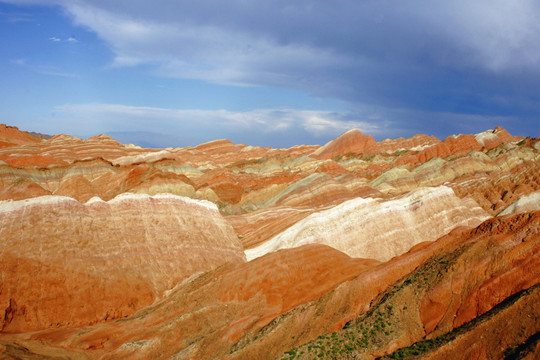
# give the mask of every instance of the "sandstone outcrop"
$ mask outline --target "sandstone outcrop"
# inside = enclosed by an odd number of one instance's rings
[[[200,276],[193,276],[168,293],[163,299],[119,322],[109,322],[81,328],[55,329],[35,333],[30,337],[11,335],[0,336],[0,344],[15,343],[37,354],[54,351],[50,342],[58,343],[56,353],[77,354],[83,351],[88,358],[195,358],[200,359],[221,358],[234,359],[257,358],[272,358],[294,347],[300,358],[316,358],[317,354],[331,356],[333,349],[344,350],[343,354],[373,357],[382,356],[402,347],[410,346],[426,337],[430,338],[458,326],[452,314],[467,307],[468,299],[482,293],[479,304],[489,304],[498,297],[518,294],[537,278],[539,266],[519,260],[530,256],[537,262],[540,231],[540,212],[489,219],[472,230],[457,230],[433,243],[416,247],[409,252],[384,264],[351,258],[326,246],[313,244],[272,253],[247,263],[222,267]],[[520,336],[499,337],[503,351],[538,331],[538,323],[526,315],[533,315],[538,291],[533,286],[529,294],[508,311],[499,311],[496,305],[491,307],[496,312],[488,318],[492,325],[513,319],[506,324],[519,329]],[[449,308],[439,307],[438,311],[429,311],[425,304],[434,304],[435,294],[444,294],[445,290],[452,300]],[[499,287],[489,287],[515,277],[521,277],[522,281],[513,283],[507,294],[501,295]],[[475,325],[464,329],[460,339],[470,339],[484,328]],[[425,324],[436,314],[444,314],[433,332]],[[473,308],[480,313],[491,310],[489,305],[482,308]],[[490,343],[488,332],[486,341],[475,340],[482,346]],[[496,267],[491,268],[491,258],[498,258]],[[518,324],[530,324],[524,332]],[[518,263],[519,274],[510,270]],[[495,292],[479,290],[490,288]]]
[[[501,127],[474,135],[449,136],[444,141],[425,135],[379,141],[354,129],[324,145],[301,145],[286,149],[265,148],[219,140],[193,147],[153,149],[121,144],[105,134],[83,140],[67,135],[39,137],[0,125],[0,201],[0,322],[0,358],[181,359],[359,358],[400,357],[413,352],[424,358],[456,358],[456,353],[473,358],[500,358],[519,351],[537,355],[539,259],[540,139],[514,137]]]
[[[503,128],[499,126],[492,130],[489,130],[475,135],[475,139],[486,149],[489,150],[498,146],[506,142],[520,140],[515,138],[511,135]]]
[[[47,331],[33,335],[33,341],[45,341],[49,338],[55,338],[72,351],[81,348],[91,350],[86,353],[92,358],[115,358],[126,357],[138,359],[181,357],[204,359],[222,358],[232,353],[231,348],[248,333],[263,331],[274,319],[296,307],[314,300],[331,291],[342,282],[349,280],[377,265],[376,261],[353,259],[338,251],[326,246],[314,244],[269,254],[265,257],[241,265],[221,267],[201,276],[193,276],[175,288],[163,299],[120,322],[109,322],[88,327],[59,332],[55,330]],[[127,342],[140,345],[130,346]]]
[[[47,140],[36,139],[35,143],[26,143],[25,146],[16,146],[5,148],[0,148],[0,160],[14,167],[30,166],[47,167],[52,165],[59,166],[64,166],[78,160],[102,158],[110,161],[122,157],[146,154],[160,151],[158,150],[126,146],[119,143],[110,137],[105,135],[101,135],[84,140],[64,134],[59,134]]]
[[[245,261],[241,245],[232,229],[221,216],[213,204],[170,195],[153,196],[125,194],[107,202],[94,198],[84,205],[68,197],[48,196],[26,200],[0,202],[0,240],[2,249],[0,267],[3,280],[0,302],[1,330],[7,332],[19,332],[66,325],[77,326],[126,316],[162,296],[164,292],[194,273],[206,271],[228,262],[236,263]]]
[[[482,149],[482,145],[477,141],[474,135],[458,135],[448,137],[441,142],[432,146],[426,148],[417,153],[411,154],[407,154],[397,160],[397,165],[412,163],[424,163],[435,157],[443,158],[452,155],[464,155],[472,151],[478,151]]]
[[[534,193],[530,193],[521,197],[520,197],[509,206],[502,211],[498,214],[499,216],[524,212],[535,211],[540,210],[540,191],[535,191]]]
[[[441,186],[437,188],[420,188],[399,199],[384,201],[360,198],[347,201],[330,209],[310,215],[256,248],[245,250],[249,260],[278,249],[289,248],[311,243],[320,243],[328,245],[346,253],[350,256],[386,261],[395,256],[403,254],[418,243],[435,240],[458,226],[475,226],[489,217],[473,200],[463,200],[458,198],[450,188]]]
[[[338,155],[350,153],[362,154],[367,152],[374,147],[376,143],[373,137],[363,134],[359,129],[353,129],[343,134],[334,140],[331,141],[315,151],[311,156],[321,159],[330,159]]]
[[[29,133],[24,131],[20,131],[17,127],[13,126],[9,126],[4,124],[0,124],[0,148],[4,147],[8,147],[18,145],[37,143],[42,141],[42,139],[38,137],[33,136]]]
[[[437,138],[433,136],[428,136],[423,134],[419,134],[407,139],[403,138],[393,139],[386,139],[382,141],[377,143],[373,150],[369,152],[373,154],[380,153],[388,153],[390,154],[398,152],[404,152],[404,153],[424,150],[424,149],[440,143],[441,141]]]
[[[423,359],[438,359],[442,360],[455,358],[457,353],[463,359],[490,359],[515,358],[532,360],[540,357],[540,348],[538,341],[538,319],[540,315],[538,304],[540,300],[540,287],[537,285],[511,298],[502,305],[479,319],[468,328],[448,336],[449,340],[421,357]]]
[[[517,346],[531,338],[539,331],[537,299],[539,295],[538,267],[540,243],[540,211],[489,219],[474,229],[455,231],[428,245],[417,248],[342,285],[327,297],[300,309],[286,317],[272,331],[277,334],[280,329],[291,328],[295,322],[301,322],[305,328],[319,328],[325,322],[325,330],[319,330],[319,335],[312,336],[312,340],[294,350],[300,359],[313,359],[341,354],[337,358],[378,358],[402,348],[413,347],[395,353],[394,359],[414,355],[420,358],[458,358],[451,350],[461,350],[469,356],[480,352],[480,358],[499,358],[498,354]],[[315,315],[305,322],[305,315],[316,313],[331,306],[341,311],[324,317]],[[383,282],[389,285],[377,295],[368,295],[374,287],[380,286]],[[402,268],[422,264],[415,270]],[[380,277],[384,271],[390,271],[375,281],[376,272]],[[398,280],[392,276],[409,273]],[[490,328],[496,333],[495,339],[490,336]],[[494,350],[488,346],[497,344]],[[467,319],[460,317],[468,313]],[[344,305],[347,301],[355,304]],[[469,349],[465,344],[474,345]],[[503,329],[496,329],[503,324]]]

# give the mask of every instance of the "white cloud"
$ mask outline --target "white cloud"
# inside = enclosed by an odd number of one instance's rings
[[[77,24],[93,31],[108,44],[114,54],[114,66],[152,65],[160,76],[200,79],[227,84],[293,87],[324,95],[342,96],[334,92],[348,90],[362,102],[358,89],[376,85],[364,81],[375,71],[384,74],[376,79],[392,84],[396,73],[408,73],[419,61],[430,60],[420,66],[433,66],[433,70],[446,69],[462,71],[466,69],[497,73],[524,71],[540,72],[540,3],[536,0],[454,0],[434,0],[426,4],[424,0],[369,2],[346,1],[335,4],[307,1],[262,1],[248,5],[244,1],[236,0],[220,3],[204,0],[195,2],[171,0],[160,1],[159,5],[144,0],[116,1],[113,6],[109,0],[46,0],[50,4],[55,3],[63,6]],[[41,3],[36,0],[23,0],[29,3]]]
[[[313,137],[330,136],[354,126],[369,134],[382,133],[404,135],[404,130],[429,132],[455,127],[455,123],[488,124],[506,119],[490,115],[496,113],[524,115],[529,128],[538,128],[538,121],[531,118],[538,113],[538,89],[540,78],[540,2],[536,0],[459,0],[359,1],[317,2],[310,0],[211,1],[163,0],[158,4],[144,0],[43,0],[63,7],[74,23],[95,33],[113,53],[112,67],[144,66],[162,77],[201,79],[224,84],[268,86],[301,89],[312,95],[343,100],[351,103],[351,112],[334,113],[321,111],[265,109],[244,112],[184,110],[99,104],[92,104],[91,113],[98,111],[113,124],[120,118],[130,126],[149,126],[142,119],[152,119],[159,127],[166,123],[178,129],[178,124],[189,125],[191,119],[223,129],[261,129],[269,134],[299,129]],[[535,105],[515,106],[526,99]],[[43,4],[37,0],[21,0],[26,3]],[[452,119],[452,125],[439,119]],[[81,118],[81,114],[72,113],[73,118]],[[504,98],[507,103],[503,104],[496,98]],[[34,69],[43,74],[47,69]],[[67,115],[68,107],[61,108]]]
[[[160,131],[170,131],[188,124],[196,124],[199,128],[219,127],[225,132],[233,131],[238,132],[254,131],[268,133],[280,132],[295,128],[300,128],[316,137],[326,136],[330,134],[337,135],[354,127],[366,132],[376,131],[379,127],[368,122],[343,120],[351,114],[338,112],[286,109],[258,109],[250,111],[238,112],[223,110],[177,109],[153,107],[132,106],[117,104],[89,103],[87,104],[66,104],[56,107],[54,111],[68,115],[71,118],[78,118],[85,121],[92,119],[98,119],[101,124],[109,124],[112,131],[120,130],[129,122],[131,129],[135,131],[145,130],[151,122],[153,130]]]
[[[55,117],[46,121],[55,128],[41,130],[50,133],[64,132],[86,137],[102,133],[127,132],[145,132],[149,131],[166,136],[174,135],[187,137],[189,145],[195,145],[220,138],[227,137],[235,141],[254,145],[275,146],[290,146],[306,143],[314,143],[323,144],[354,127],[381,140],[388,137],[411,136],[417,133],[427,133],[424,124],[429,121],[446,124],[451,132],[444,136],[454,134],[457,128],[464,133],[477,133],[498,125],[507,126],[518,120],[513,116],[487,116],[471,114],[433,112],[386,108],[376,108],[369,106],[360,107],[350,112],[340,112],[286,109],[257,109],[249,111],[208,110],[194,109],[181,109],[98,103],[66,104],[58,106],[54,109]],[[400,128],[406,122],[415,130],[407,132],[407,128]],[[289,134],[294,134],[294,139],[284,140]],[[428,131],[427,135],[435,135]]]
[[[312,134],[319,137],[329,133],[336,134],[343,133],[351,129],[356,128],[367,134],[371,134],[379,132],[380,126],[370,123],[362,121],[348,121],[338,120],[322,116],[318,113],[314,113],[304,119],[304,128]]]
[[[284,1],[271,4],[263,1],[256,6],[246,6],[240,2],[231,1],[226,8],[215,3],[211,7],[203,0],[199,5],[165,0],[156,7],[137,1],[125,2],[113,7],[104,1],[82,1],[72,2],[59,0],[73,16],[76,22],[93,30],[110,45],[115,53],[115,63],[120,66],[159,62],[163,74],[232,83],[265,83],[277,76],[276,82],[293,82],[292,74],[308,75],[335,67],[350,67],[360,56],[377,57],[376,62],[383,60],[369,48],[385,46],[399,58],[405,56],[419,56],[426,38],[443,46],[432,56],[441,64],[458,66],[463,63],[491,71],[501,71],[516,67],[537,68],[540,54],[540,24],[537,20],[540,13],[540,4],[535,0],[479,0],[433,1],[428,5],[419,0],[391,4],[343,2],[331,7],[326,5],[299,2],[298,7]],[[365,37],[364,30],[371,34],[371,39]]]
[[[56,66],[52,65],[37,64],[30,62],[26,59],[22,58],[23,59],[14,59],[10,61],[13,64],[20,66],[38,74],[51,76],[68,77],[76,78],[78,75],[70,73],[63,71]]]
[[[77,43],[78,41],[75,37],[71,36],[63,40],[61,38],[53,36],[49,38],[49,41],[54,42],[64,42],[73,43]]]
[[[296,77],[311,71],[322,70],[329,67],[341,65],[351,60],[330,50],[298,42],[280,43],[270,34],[262,34],[256,35],[244,29],[202,23],[199,19],[166,22],[142,15],[136,18],[126,15],[104,10],[83,2],[68,3],[67,7],[77,23],[90,28],[108,43],[115,54],[114,66],[134,66],[147,63],[158,64],[156,72],[162,76],[200,79],[222,83],[242,85],[279,85],[294,82]]]
[[[228,83],[305,87],[308,77],[313,82],[321,81],[327,72],[342,74],[331,81],[347,83],[353,70],[360,76],[371,67],[382,63],[403,64],[403,72],[421,57],[428,57],[438,66],[454,68],[470,67],[484,71],[503,72],[523,69],[540,72],[540,3],[536,0],[457,0],[453,1],[433,0],[426,4],[424,0],[369,2],[346,1],[335,4],[316,3],[309,1],[262,1],[248,5],[242,0],[233,0],[223,3],[202,0],[195,2],[164,0],[157,5],[144,0],[116,1],[113,6],[109,0],[46,0],[47,4],[57,4],[64,7],[76,23],[98,34],[113,49],[116,66],[132,66],[146,63],[156,65],[159,75],[200,79]],[[37,0],[21,0],[25,3],[44,3]],[[59,41],[59,37],[52,37],[50,41]],[[66,41],[77,40],[69,37]]]

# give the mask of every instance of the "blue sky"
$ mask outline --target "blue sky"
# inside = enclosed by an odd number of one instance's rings
[[[193,145],[220,138],[253,145],[288,147],[297,144],[322,144],[351,128],[357,128],[379,140],[424,133],[442,138],[456,133],[476,133],[501,125],[515,135],[540,136],[540,2],[533,0],[434,0],[427,2],[423,0],[248,1],[124,0],[0,0],[0,121],[27,130],[51,134],[66,133],[84,138],[106,132],[121,141],[156,147]]]

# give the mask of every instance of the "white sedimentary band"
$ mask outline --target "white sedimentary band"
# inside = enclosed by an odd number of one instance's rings
[[[359,198],[347,201],[330,209],[310,215],[256,248],[245,251],[248,261],[273,251],[284,248],[291,248],[310,243],[322,243],[333,247],[354,257],[369,258],[386,261],[409,250],[413,246],[424,241],[433,241],[458,226],[475,226],[490,216],[471,199],[459,199],[449,187],[441,186],[433,188],[419,188],[398,199],[388,201]]]
[[[511,204],[498,214],[498,216],[520,213],[521,212],[533,211],[540,210],[540,190],[537,191],[520,197],[520,198]]]
[[[497,140],[498,138],[497,134],[494,133],[494,130],[489,130],[482,132],[475,135],[475,137],[476,141],[482,145],[485,145],[486,142],[491,141]]]
[[[176,157],[172,153],[166,150],[156,152],[144,153],[139,154],[123,156],[112,160],[113,165],[127,165],[135,163],[144,162],[153,162],[164,159]]]
[[[7,213],[20,210],[27,207],[46,205],[51,205],[65,203],[71,203],[75,205],[88,206],[100,203],[116,204],[128,201],[137,201],[150,199],[163,200],[171,200],[183,203],[202,207],[214,211],[218,211],[217,205],[207,200],[197,200],[172,194],[164,193],[157,194],[152,196],[147,194],[123,193],[108,201],[105,201],[98,197],[97,196],[93,197],[85,203],[81,204],[76,200],[70,197],[53,195],[48,195],[22,200],[8,200],[0,201],[0,213]]]

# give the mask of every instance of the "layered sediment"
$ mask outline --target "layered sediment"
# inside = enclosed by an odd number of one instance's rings
[[[0,124],[0,338],[0,358],[167,359],[290,359],[403,357],[412,354],[425,359],[500,358],[516,354],[538,358],[538,294],[540,274],[540,140],[513,136],[501,127],[479,133],[450,136],[443,140],[425,135],[379,141],[354,128],[323,146],[301,145],[286,149],[263,148],[219,139],[194,147],[151,149],[122,144],[104,134],[84,140],[67,135],[40,136]]]
[[[0,270],[3,281],[0,297],[0,326],[3,332],[16,332],[43,329],[55,326],[79,326],[126,316],[160,298],[163,293],[194,273],[210,270],[225,263],[245,262],[243,250],[237,237],[213,204],[170,195],[143,195],[125,194],[107,202],[95,197],[83,205],[69,197],[47,196],[25,200],[0,202],[0,236],[2,248]]]

